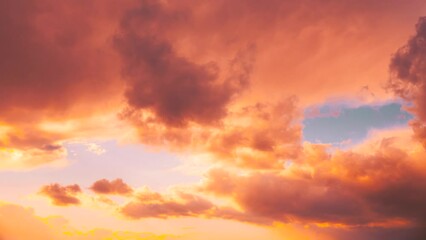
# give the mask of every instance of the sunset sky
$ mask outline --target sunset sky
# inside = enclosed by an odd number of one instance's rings
[[[426,240],[426,16],[426,0],[70,0],[0,0],[0,240],[347,240]]]

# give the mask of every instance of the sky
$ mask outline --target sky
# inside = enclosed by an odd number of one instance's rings
[[[426,2],[419,0],[267,0],[201,1],[143,0],[0,0],[0,240],[256,240],[260,239],[277,240],[426,240],[426,32]]]

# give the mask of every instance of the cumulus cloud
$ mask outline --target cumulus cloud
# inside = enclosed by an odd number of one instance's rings
[[[12,128],[14,132],[25,132],[40,138],[26,137],[13,138],[10,134],[6,138],[24,143],[33,149],[40,149],[48,145],[58,145],[61,141],[75,137],[75,131],[67,131],[55,136],[39,127],[46,121],[62,121],[82,118],[107,111],[118,111],[123,96],[127,101],[129,111],[150,116],[142,121],[145,125],[155,121],[165,126],[181,127],[193,122],[200,124],[216,124],[228,113],[228,105],[248,86],[253,64],[253,53],[255,48],[250,43],[235,50],[224,68],[219,67],[212,57],[207,60],[194,59],[181,52],[175,45],[176,39],[180,39],[178,31],[165,31],[172,27],[179,29],[184,26],[186,21],[193,17],[193,11],[159,1],[130,1],[118,6],[111,1],[104,1],[88,4],[81,1],[65,2],[56,4],[49,0],[39,2],[31,1],[26,4],[14,1],[5,1],[2,8],[2,22],[0,29],[5,43],[0,47],[4,55],[0,63],[1,85],[0,122]],[[4,148],[13,148],[10,140]],[[48,134],[51,138],[40,139]],[[54,155],[45,159],[55,159]],[[25,16],[17,19],[17,15]]]
[[[139,135],[142,142],[157,146],[164,146],[175,151],[190,150],[194,153],[208,154],[213,161],[245,168],[260,169],[281,169],[286,160],[295,157],[299,153],[301,140],[301,126],[297,123],[300,116],[296,97],[291,97],[276,103],[259,103],[247,106],[229,113],[228,115],[219,126],[210,126],[210,127],[195,125],[191,125],[186,128],[179,128],[167,127],[154,121],[141,121],[144,116],[140,114],[131,113],[125,116],[130,117],[139,130]]]
[[[346,238],[349,234],[354,239],[361,238],[371,240],[381,237],[398,240],[405,239],[422,239],[425,235],[424,229],[426,222],[426,210],[422,204],[426,199],[425,190],[426,170],[423,163],[426,152],[421,144],[411,137],[411,132],[407,130],[376,132],[369,140],[349,150],[338,150],[331,152],[328,145],[324,145],[305,143],[297,156],[284,170],[248,171],[240,169],[213,169],[206,177],[197,194],[182,190],[163,194],[145,189],[125,195],[130,198],[128,202],[119,207],[119,212],[130,219],[191,217],[229,219],[239,221],[271,226],[275,223],[311,225],[335,239]],[[99,193],[112,194],[118,193],[124,183],[118,179],[111,181],[102,179],[90,187]],[[226,201],[213,202],[209,197]]]
[[[252,62],[245,55],[239,54],[231,62],[230,67],[233,71],[230,76],[220,77],[219,68],[215,62],[198,63],[178,54],[173,45],[172,41],[168,40],[165,31],[172,27],[177,28],[190,18],[191,12],[173,8],[159,1],[142,1],[139,7],[129,11],[122,20],[119,33],[115,38],[115,47],[122,56],[124,77],[127,81],[126,97],[132,110],[147,110],[153,114],[152,118],[163,123],[168,126],[184,126],[189,122],[204,124],[214,123],[226,116],[227,106],[233,98],[248,86]]]
[[[258,104],[244,108],[240,111],[235,113],[229,121],[224,123],[222,127],[218,131],[214,132],[207,143],[206,149],[213,154],[216,161],[223,161],[243,168],[262,169],[282,169],[286,161],[297,156],[300,150],[301,134],[301,127],[298,123],[299,115],[299,111],[297,107],[297,99],[293,97],[275,104]]]
[[[39,193],[46,196],[51,199],[52,203],[53,204],[59,206],[79,205],[80,201],[77,195],[81,193],[82,192],[79,186],[80,185],[75,184],[66,186],[61,186],[61,185],[57,183],[52,183],[54,184],[46,185],[41,188]]]
[[[372,229],[371,233],[380,235],[381,229],[386,229],[381,233],[398,231],[420,236],[425,236],[424,228],[426,223],[426,208],[422,207],[422,202],[426,201],[425,189],[426,171],[423,162],[426,153],[422,146],[410,139],[409,133],[404,136],[380,138],[350,151],[338,151],[332,154],[327,152],[327,147],[323,145],[305,145],[300,162],[295,162],[284,171],[251,173],[241,175],[221,169],[212,170],[208,175],[204,184],[204,190],[219,196],[232,199],[242,208],[244,213],[254,216],[265,221],[317,223],[323,223],[341,225],[351,228]],[[366,234],[366,239],[375,239],[370,235]]]
[[[117,179],[110,181],[106,179],[102,179],[93,183],[90,189],[96,193],[101,194],[125,195],[131,194],[134,190],[121,179]]]
[[[124,57],[126,64],[125,70],[130,82],[126,94],[130,106],[136,109],[147,109],[152,111],[157,119],[168,125],[178,126],[183,125],[190,121],[202,123],[211,123],[219,120],[226,115],[226,107],[232,97],[242,88],[238,86],[234,89],[233,83],[218,83],[217,78],[217,73],[214,65],[198,65],[176,55],[171,47],[168,43],[157,42],[154,37],[139,37],[130,33],[121,37],[117,40],[117,44]],[[244,81],[240,84],[245,85]]]
[[[416,24],[416,33],[408,40],[406,44],[399,49],[394,55],[390,63],[391,78],[388,83],[388,87],[399,96],[409,101],[415,105],[409,108],[415,113],[417,118],[412,123],[413,128],[415,131],[418,138],[425,142],[426,132],[425,121],[426,123],[426,62],[426,17],[421,17]]]

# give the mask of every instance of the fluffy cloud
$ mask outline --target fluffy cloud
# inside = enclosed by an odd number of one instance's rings
[[[75,184],[66,186],[62,186],[56,183],[48,185],[44,186],[40,189],[40,194],[44,195],[51,199],[51,200],[54,205],[61,206],[77,205],[81,203],[77,196],[81,191],[79,185]]]
[[[121,179],[117,179],[110,181],[106,179],[102,179],[93,183],[90,189],[96,193],[101,194],[107,194],[126,195],[131,194],[134,190]]]
[[[153,121],[143,121],[143,115],[133,113],[126,116],[131,118],[133,122],[138,128],[141,141],[156,146],[165,146],[174,151],[190,150],[194,153],[207,154],[212,161],[237,166],[244,168],[261,169],[282,169],[285,161],[296,156],[300,152],[301,132],[301,127],[298,123],[300,115],[297,105],[297,100],[294,96],[274,104],[264,104],[260,103],[244,107],[238,110],[230,112],[219,126],[209,126],[209,127],[193,124],[185,128],[180,128],[168,127]]]
[[[171,41],[167,40],[165,30],[171,27],[178,27],[190,17],[191,12],[173,8],[158,1],[142,1],[139,7],[131,10],[126,14],[121,23],[120,34],[115,37],[115,45],[122,57],[124,77],[127,81],[126,97],[130,107],[136,110],[145,109],[153,113],[155,119],[167,125],[176,126],[186,125],[189,121],[208,124],[219,120],[226,115],[228,103],[242,90],[248,85],[248,79],[251,68],[250,62],[236,58],[231,63],[233,69],[238,68],[242,71],[235,71],[236,76],[229,76],[224,79],[220,79],[217,65],[213,62],[201,64],[192,61],[177,53]]]
[[[390,69],[392,74],[389,83],[389,88],[395,92],[398,95],[414,104],[411,108],[418,118],[412,122],[413,129],[415,130],[417,136],[425,142],[426,136],[426,129],[425,125],[426,119],[426,62],[426,17],[421,17],[416,25],[416,33],[409,39],[407,43],[396,52],[393,57],[390,65]]]
[[[258,104],[244,108],[240,111],[235,113],[229,121],[225,122],[219,131],[214,132],[207,143],[206,149],[213,154],[216,161],[223,161],[243,168],[262,169],[282,169],[286,161],[297,156],[300,150],[301,134],[301,127],[297,122],[300,116],[297,106],[297,99],[293,97],[276,104]]]
[[[323,223],[347,226],[351,228],[372,228],[371,233],[375,232],[380,235],[380,229],[390,232],[404,232],[420,236],[425,236],[424,228],[426,223],[426,210],[422,204],[426,199],[424,192],[426,179],[426,169],[423,163],[426,153],[422,146],[411,140],[408,133],[404,136],[385,137],[377,139],[351,151],[339,151],[329,154],[326,146],[316,145],[305,145],[303,156],[286,170],[277,172],[265,172],[246,174],[242,175],[219,169],[211,171],[207,177],[204,187],[206,191],[235,201],[243,210],[245,214],[256,216],[260,219],[282,222]],[[367,234],[365,239],[375,239]]]
[[[162,194],[145,189],[124,195],[130,200],[119,208],[119,212],[130,219],[191,217],[229,219],[239,221],[272,226],[277,223],[309,225],[319,229],[318,231],[336,239],[345,238],[350,235],[355,239],[360,238],[372,240],[382,236],[397,240],[404,239],[422,239],[425,235],[424,229],[426,222],[426,210],[422,204],[426,199],[425,190],[426,170],[423,163],[426,153],[422,145],[411,137],[411,132],[407,130],[378,132],[367,141],[347,151],[337,150],[330,152],[329,146],[305,143],[297,156],[286,168],[255,171],[240,168],[231,170],[217,169],[210,171],[197,194],[181,191]],[[99,193],[118,194],[123,189],[133,189],[119,180],[109,181],[104,179],[97,182],[90,187]],[[62,199],[72,187],[63,187],[52,184],[50,192]],[[225,201],[212,201],[210,197],[216,200],[220,199]]]
[[[222,83],[217,82],[218,75],[215,65],[197,65],[184,58],[177,56],[168,43],[156,42],[155,37],[140,37],[129,33],[117,39],[117,44],[124,57],[126,65],[125,70],[126,75],[129,79],[129,86],[126,93],[130,107],[136,109],[146,109],[151,111],[157,120],[163,122],[167,125],[178,126],[184,125],[189,121],[201,123],[210,123],[218,121],[226,115],[226,107],[233,97],[247,84],[245,79],[239,79],[237,83],[226,81]]]

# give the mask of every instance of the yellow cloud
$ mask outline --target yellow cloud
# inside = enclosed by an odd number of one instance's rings
[[[42,218],[35,215],[33,210],[29,208],[25,208],[21,206],[3,202],[0,202],[0,240],[21,240],[25,239],[38,240],[168,240],[177,239],[173,236],[169,235],[157,235],[150,233],[143,233],[123,231],[118,231],[106,229],[95,229],[88,231],[82,231],[72,228],[64,218],[60,217],[52,217]]]

